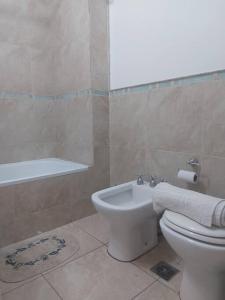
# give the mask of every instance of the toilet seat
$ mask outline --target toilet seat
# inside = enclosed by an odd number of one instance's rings
[[[169,227],[171,229],[183,235],[191,238],[196,240],[211,244],[220,245],[225,245],[225,228],[218,228],[214,226],[214,227],[209,228],[202,225],[194,221],[183,215],[174,212],[168,211],[166,211],[163,216],[162,219],[165,225]]]

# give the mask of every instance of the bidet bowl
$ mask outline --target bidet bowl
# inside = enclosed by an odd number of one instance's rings
[[[157,216],[153,209],[152,196],[152,188],[146,184],[142,185],[137,185],[136,182],[130,182],[123,184],[100,191],[92,195],[92,200],[98,212],[105,216],[105,218],[109,221],[110,227],[110,237],[108,251],[110,255],[119,260],[124,261],[131,261],[153,247],[157,244]]]

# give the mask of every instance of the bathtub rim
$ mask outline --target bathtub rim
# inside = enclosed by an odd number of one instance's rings
[[[1,180],[0,178],[0,188],[3,187],[11,186],[16,185],[22,183],[30,182],[51,178],[79,173],[84,172],[88,170],[90,166],[76,162],[71,161],[58,158],[54,158],[50,157],[51,158],[46,158],[24,161],[17,162],[2,164],[0,164],[0,170],[8,167],[12,167],[15,166],[15,168],[24,167],[25,167],[29,164],[33,163],[37,165],[38,162],[54,162],[62,164],[62,167],[64,162],[64,169],[53,172],[39,173],[35,173],[35,169],[34,172],[31,176],[22,176],[15,177],[11,179]]]

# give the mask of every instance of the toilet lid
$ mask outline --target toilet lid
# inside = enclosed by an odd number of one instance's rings
[[[202,241],[209,243],[216,244],[224,245],[225,243],[225,228],[211,227],[210,228],[202,225],[194,221],[183,215],[174,212],[168,211],[166,211],[163,216],[163,220],[165,224],[166,225],[170,228],[186,236]]]

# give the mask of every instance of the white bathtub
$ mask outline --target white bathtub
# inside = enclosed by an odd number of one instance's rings
[[[45,159],[35,160],[15,163],[4,164],[0,164],[0,187],[4,186],[8,186],[20,183],[32,181],[39,179],[41,179],[58,176],[77,173],[88,170],[88,166],[86,165],[54,158],[49,158]]]

